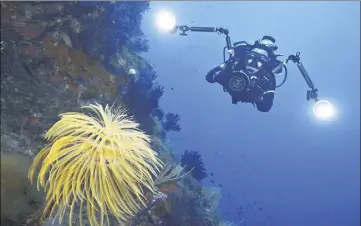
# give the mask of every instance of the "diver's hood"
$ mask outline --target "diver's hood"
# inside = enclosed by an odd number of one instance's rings
[[[252,53],[256,54],[265,58],[268,58],[268,52],[266,50],[258,48],[254,48],[251,50],[251,54]]]
[[[276,41],[273,37],[269,36],[263,36],[258,42],[259,44],[271,49],[274,51],[278,49],[279,48],[275,45],[275,41]]]
[[[261,43],[263,41],[272,42],[274,44],[276,41],[273,37],[269,36],[263,36],[261,40]]]

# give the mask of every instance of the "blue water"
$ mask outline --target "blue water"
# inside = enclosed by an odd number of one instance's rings
[[[225,219],[236,222],[243,220],[246,225],[310,225],[355,226],[360,225],[360,44],[360,2],[151,2],[151,10],[144,15],[143,30],[149,40],[150,48],[144,55],[154,67],[158,74],[158,82],[166,87],[160,103],[164,110],[180,113],[182,131],[169,135],[174,151],[180,155],[186,149],[194,149],[202,154],[207,172],[213,172],[214,177],[209,176],[203,182],[205,186],[211,186],[211,179],[222,185],[222,196],[219,212]],[[276,38],[279,52],[289,55],[300,51],[302,60],[319,91],[320,97],[330,99],[338,110],[337,118],[331,122],[321,122],[314,118],[311,112],[311,103],[304,100],[307,86],[295,65],[289,64],[289,77],[286,85],[276,91],[275,103],[270,113],[259,113],[249,104],[232,105],[229,95],[217,84],[210,84],[205,81],[205,74],[212,68],[222,62],[222,49],[225,45],[224,36],[208,33],[190,33],[187,37],[162,33],[156,27],[154,19],[158,11],[163,9],[169,10],[176,15],[178,24],[185,24],[191,26],[221,26],[229,29],[232,41],[246,41],[251,43],[265,35],[271,35]],[[239,207],[243,208],[243,214],[236,214]]]

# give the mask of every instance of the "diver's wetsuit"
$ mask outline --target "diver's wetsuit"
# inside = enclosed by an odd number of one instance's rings
[[[262,100],[255,102],[255,104],[257,108],[260,112],[269,112],[273,105],[273,102],[275,93],[276,85],[276,81],[275,77],[271,72],[274,67],[272,67],[269,65],[266,66],[270,68],[268,68],[267,67],[266,72],[262,71],[259,72],[262,73],[266,73],[265,77],[266,76],[269,80],[267,84],[266,82],[266,85],[262,87],[264,90],[264,92],[262,96]],[[278,65],[277,63],[276,66]]]
[[[276,82],[275,77],[272,73],[272,69],[273,69],[281,62],[275,58],[273,51],[266,47],[258,44],[257,42],[253,45],[249,44],[245,42],[239,42],[239,44],[235,44],[234,50],[235,58],[240,63],[245,65],[240,65],[241,67],[245,67],[247,54],[254,48],[258,48],[262,49],[268,53],[269,59],[264,68],[256,73],[263,73],[263,75],[258,77],[264,76],[269,80],[262,88],[264,91],[261,100],[250,102],[256,105],[257,109],[262,112],[268,112],[272,108],[276,86]],[[223,72],[220,66],[218,66],[207,73],[206,80],[211,83],[217,82],[223,86],[224,82],[225,81],[221,81],[223,76],[218,76]],[[239,101],[232,95],[232,103],[235,104]],[[282,72],[278,71],[277,73]]]

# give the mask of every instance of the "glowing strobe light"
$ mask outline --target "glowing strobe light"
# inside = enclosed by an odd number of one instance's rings
[[[159,12],[156,17],[156,22],[158,27],[163,30],[168,31],[172,30],[175,26],[176,25],[176,21],[175,17],[172,13],[164,11],[160,12]]]
[[[317,118],[321,119],[322,120],[327,120],[333,117],[335,113],[335,109],[334,108],[330,102],[326,100],[320,100],[316,102],[313,107],[313,112]]]

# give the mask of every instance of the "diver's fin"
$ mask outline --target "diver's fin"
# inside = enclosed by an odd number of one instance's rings
[[[232,104],[237,104],[238,101],[233,97],[232,98]]]

